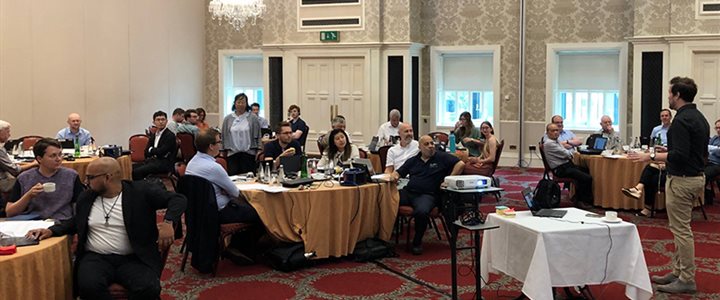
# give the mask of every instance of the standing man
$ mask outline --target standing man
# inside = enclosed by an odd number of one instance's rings
[[[399,136],[398,135],[399,126],[401,115],[400,111],[396,109],[392,109],[389,114],[389,121],[383,124],[379,127],[378,132],[376,136],[378,136],[378,147],[393,144],[393,137]]]
[[[604,114],[601,118],[600,126],[601,124],[601,129],[598,133],[603,137],[608,138],[607,143],[605,149],[611,149],[613,150],[622,148],[622,142],[619,133],[615,131],[613,127],[613,123],[612,119],[608,116]]]
[[[419,151],[419,143],[413,139],[414,135],[413,129],[411,125],[407,123],[402,123],[399,125],[400,143],[388,149],[384,173],[388,174],[392,174],[395,170],[400,168],[409,158],[416,156]]]
[[[582,209],[592,208],[594,202],[592,188],[593,180],[587,169],[576,165],[572,162],[573,154],[573,149],[567,149],[561,145],[558,139],[560,132],[559,126],[553,123],[546,125],[546,136],[548,137],[543,144],[543,149],[548,165],[554,174],[560,177],[564,177],[573,178],[576,185],[577,200],[575,204]]]
[[[177,133],[177,127],[185,121],[185,117],[184,116],[185,110],[181,108],[176,108],[173,112],[172,119],[168,123],[166,127],[175,134]]]
[[[666,200],[666,205],[670,230],[674,237],[675,252],[672,258],[672,271],[662,276],[652,276],[652,281],[657,284],[657,291],[669,293],[695,293],[697,289],[695,280],[694,245],[694,239],[690,224],[692,217],[693,202],[702,195],[705,181],[704,174],[704,159],[708,146],[709,127],[706,119],[693,102],[698,89],[695,83],[691,78],[683,77],[675,77],[670,82],[668,97],[670,108],[678,111],[667,133],[668,141],[668,151],[664,153],[632,153],[628,156],[635,161],[641,162],[654,161],[667,161]]]
[[[117,282],[127,289],[130,299],[158,299],[161,291],[160,278],[163,267],[160,252],[170,246],[174,240],[173,222],[181,222],[181,218],[186,206],[186,198],[182,195],[165,191],[141,181],[121,181],[120,166],[114,158],[102,157],[90,163],[87,168],[86,181],[90,189],[82,193],[78,200],[74,217],[48,229],[35,229],[28,232],[27,237],[32,238],[45,239],[50,237],[77,233],[78,241],[73,275],[81,299],[111,299],[108,287],[113,283]],[[157,224],[156,210],[167,208],[163,222]]]
[[[87,130],[81,127],[81,123],[82,121],[79,114],[75,113],[71,113],[67,119],[68,127],[62,129],[57,133],[56,138],[74,141],[77,137],[80,145],[88,145],[92,142],[92,138],[91,133]]]
[[[661,124],[653,128],[651,135],[651,138],[655,138],[660,137],[661,145],[667,145],[667,133],[669,128],[671,124],[672,116],[671,110],[666,108],[661,110],[660,115]]]
[[[558,139],[560,143],[564,148],[569,149],[582,145],[582,141],[578,138],[576,136],[572,131],[568,130],[564,130],[564,121],[561,115],[555,115],[551,118],[551,122],[557,126],[560,131]],[[547,138],[547,134],[543,137],[543,143]]]
[[[158,111],[153,114],[153,121],[156,131],[148,135],[148,143],[144,152],[145,156],[145,161],[140,164],[133,165],[132,175],[134,180],[141,180],[149,175],[154,174],[172,172],[174,168],[174,160],[177,154],[178,146],[177,148],[176,137],[174,133],[166,127],[167,122],[166,113],[162,111]]]
[[[270,128],[268,120],[260,116],[259,115],[260,105],[257,103],[253,103],[251,106],[251,112],[257,116],[259,121],[260,125],[261,128],[268,129]]]
[[[400,192],[400,205],[411,205],[413,208],[413,217],[415,220],[415,235],[413,240],[412,249],[413,255],[419,255],[423,253],[422,244],[422,239],[427,228],[429,219],[428,215],[432,209],[436,204],[436,197],[439,193],[445,177],[449,175],[461,175],[464,169],[464,164],[461,160],[454,156],[444,152],[437,152],[432,137],[425,135],[420,138],[419,145],[420,153],[408,159],[402,166],[392,173],[391,178],[395,182],[410,175],[410,179],[407,184]]]

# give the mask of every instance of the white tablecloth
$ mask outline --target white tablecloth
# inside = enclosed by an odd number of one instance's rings
[[[482,243],[481,258],[481,273],[484,278],[488,278],[488,272],[498,273],[502,272],[524,283],[522,292],[531,299],[553,299],[552,287],[578,286],[619,282],[626,284],[625,295],[631,299],[651,299],[652,289],[639,235],[634,224],[625,222],[617,223],[607,223],[597,218],[586,217],[587,211],[568,207],[568,213],[561,219],[533,217],[529,211],[518,212],[515,218],[505,218],[492,213],[488,217],[486,223],[500,225],[499,229],[485,232]]]

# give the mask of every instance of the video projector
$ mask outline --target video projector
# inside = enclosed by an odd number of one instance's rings
[[[465,189],[476,189],[487,188],[492,185],[492,179],[489,177],[478,175],[457,175],[453,176],[445,176],[445,182],[450,189],[462,190]]]

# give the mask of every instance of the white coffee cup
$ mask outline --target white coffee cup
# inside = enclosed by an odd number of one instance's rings
[[[606,211],[605,214],[605,219],[609,221],[613,221],[617,219],[617,212],[615,211]]]
[[[586,150],[588,149],[588,145],[580,145],[579,148],[581,150]]]
[[[48,192],[54,192],[56,189],[56,184],[53,182],[46,182],[48,183],[43,183],[43,188],[44,192],[50,193]]]
[[[628,152],[630,150],[630,146],[628,145],[623,145],[622,148],[625,152]]]

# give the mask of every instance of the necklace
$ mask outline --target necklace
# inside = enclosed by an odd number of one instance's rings
[[[109,210],[106,211],[104,203],[104,200],[105,198],[101,196],[101,203],[104,215],[105,222],[105,226],[108,226],[109,224],[109,216],[112,211],[114,208],[118,200],[121,193],[116,196],[114,201],[112,205]],[[111,198],[106,198],[109,199]]]

